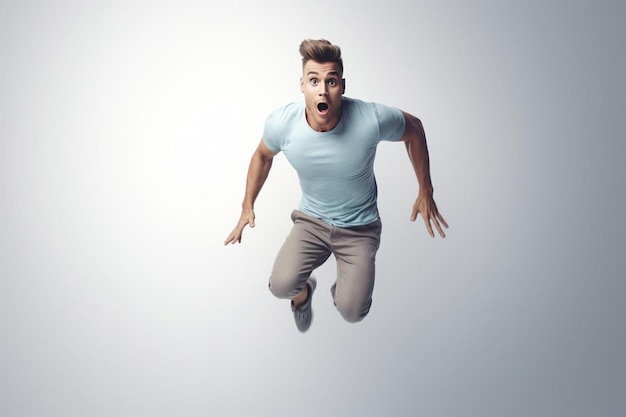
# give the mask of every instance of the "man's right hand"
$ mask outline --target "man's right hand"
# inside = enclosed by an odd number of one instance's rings
[[[224,242],[224,245],[239,243],[241,243],[242,234],[245,227],[247,224],[251,228],[255,228],[255,215],[253,209],[243,209],[240,218],[237,224],[233,230],[228,236]]]

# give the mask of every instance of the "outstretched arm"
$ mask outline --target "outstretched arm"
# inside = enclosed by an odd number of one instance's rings
[[[252,229],[255,225],[254,203],[268,176],[273,162],[273,157],[277,154],[268,149],[262,138],[259,144],[251,159],[247,176],[245,196],[242,205],[242,210],[240,218],[237,224],[233,230],[228,236],[224,242],[225,245],[237,243],[241,242],[243,230],[248,224]]]
[[[405,142],[407,152],[417,177],[419,188],[418,197],[413,205],[410,220],[414,222],[417,218],[418,212],[422,216],[429,234],[434,238],[433,224],[442,238],[446,238],[441,225],[448,229],[448,225],[441,214],[439,213],[435,202],[433,198],[433,188],[430,175],[429,157],[425,133],[421,121],[416,117],[407,113],[403,112],[405,117],[406,125],[404,134],[401,140]]]

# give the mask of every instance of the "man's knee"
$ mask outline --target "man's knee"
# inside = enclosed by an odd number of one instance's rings
[[[360,304],[358,305],[346,303],[342,303],[336,304],[337,309],[343,318],[345,320],[350,323],[356,323],[361,321],[368,315],[371,305],[371,299],[363,305]]]
[[[292,278],[286,279],[281,277],[277,275],[272,275],[269,280],[268,287],[270,291],[275,297],[283,299],[292,298],[296,296],[300,292],[301,288],[298,288],[297,282],[298,281]]]

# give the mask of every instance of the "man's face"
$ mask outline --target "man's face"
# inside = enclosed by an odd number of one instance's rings
[[[314,130],[322,132],[332,130],[338,123],[341,116],[341,102],[345,87],[345,82],[342,78],[339,67],[335,62],[321,63],[310,60],[303,66],[303,75],[301,79],[301,90],[305,97],[306,113],[307,121]]]

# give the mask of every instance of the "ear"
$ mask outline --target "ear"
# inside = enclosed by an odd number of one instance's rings
[[[304,83],[303,78],[300,78],[300,92],[304,93]]]
[[[345,92],[346,86],[346,80],[344,79],[342,79],[342,96]]]

